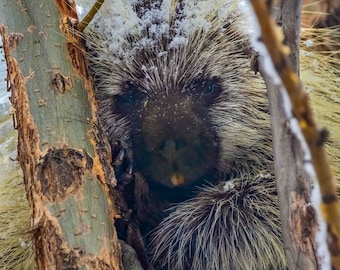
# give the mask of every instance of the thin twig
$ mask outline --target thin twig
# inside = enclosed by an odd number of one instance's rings
[[[104,0],[96,0],[96,1],[90,10],[80,23],[78,25],[78,30],[81,32],[83,32],[87,26],[92,20],[95,15],[98,11],[104,2]]]

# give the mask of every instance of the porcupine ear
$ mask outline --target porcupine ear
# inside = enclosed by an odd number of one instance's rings
[[[175,270],[186,269],[205,270],[209,265],[209,269],[242,269],[247,270],[286,269],[286,263],[280,231],[280,223],[275,181],[273,177],[269,175],[255,177],[251,179],[238,179],[212,187],[206,187],[194,198],[177,206],[174,210],[160,225],[152,234],[153,241],[150,248],[153,258],[153,263],[162,267]]]

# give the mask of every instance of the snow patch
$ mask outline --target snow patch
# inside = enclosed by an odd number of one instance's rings
[[[303,43],[307,46],[305,47],[311,47],[313,44],[314,43],[313,40],[308,39],[309,40],[307,40]]]
[[[313,187],[311,199],[312,204],[315,210],[316,210],[319,227],[319,229],[316,234],[317,250],[318,257],[320,258],[320,265],[322,270],[330,270],[331,268],[331,260],[327,244],[327,226],[326,222],[322,219],[321,214],[320,208],[321,202],[321,194],[320,190],[319,185],[316,180],[315,186]]]
[[[159,50],[160,44],[164,44],[164,40],[169,43],[168,49],[176,49],[186,46],[197,30],[208,33],[213,26],[211,14],[216,14],[219,19],[225,18],[230,12],[230,0],[218,0],[213,4],[209,0],[193,1],[189,1],[184,3],[177,3],[176,9],[177,15],[174,21],[170,21],[170,17],[174,12],[174,0],[153,1],[147,9],[140,6],[136,7],[140,0],[116,0],[114,1],[105,1],[92,23],[95,30],[105,37],[105,42],[110,52],[121,59],[129,60],[133,58],[135,53],[146,48],[149,50]]]

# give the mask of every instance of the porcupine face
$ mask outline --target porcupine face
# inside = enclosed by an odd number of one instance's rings
[[[263,130],[263,123],[268,121],[268,115],[263,112],[265,105],[263,90],[256,89],[256,82],[250,88],[247,80],[251,77],[249,67],[249,60],[245,58],[242,49],[243,35],[238,33],[234,21],[238,17],[229,10],[229,5],[222,5],[220,0],[216,9],[210,7],[206,14],[191,14],[192,18],[186,18],[186,6],[176,1],[154,1],[153,5],[142,8],[133,4],[128,12],[136,15],[133,19],[127,18],[129,22],[136,20],[136,24],[129,28],[129,34],[123,35],[117,32],[121,29],[113,29],[113,41],[109,40],[100,54],[94,61],[96,83],[100,102],[101,119],[107,131],[112,145],[118,140],[131,154],[135,167],[150,181],[158,182],[167,186],[192,185],[208,178],[212,171],[217,170],[226,175],[240,175],[265,166],[267,158],[262,156],[269,148],[268,130]],[[202,13],[208,7],[199,7],[206,1],[193,1],[192,9]],[[115,37],[123,39],[118,47],[113,47]],[[177,11],[172,10],[170,6],[177,6]],[[226,22],[224,16],[229,18]],[[196,22],[195,18],[202,20]]]
[[[188,185],[199,180],[211,170],[218,162],[218,140],[213,128],[209,114],[210,105],[214,103],[214,99],[219,95],[221,88],[217,79],[212,79],[202,80],[201,78],[169,93],[158,91],[156,95],[150,98],[146,97],[141,109],[140,129],[134,129],[131,133],[132,148],[134,149],[134,158],[137,168],[141,168],[144,175],[149,179],[153,181],[159,182],[167,186]]]
[[[196,182],[208,173],[218,162],[218,152],[219,144],[210,119],[209,110],[221,92],[221,86],[218,78],[203,79],[201,77],[184,85],[179,85],[171,88],[165,84],[160,90],[155,91],[152,95],[130,82],[126,84],[123,95],[116,96],[114,103],[117,113],[122,115],[134,128],[130,132],[131,143],[134,150],[134,159],[135,165],[149,181],[159,182],[167,186],[189,185]]]
[[[130,145],[133,150],[133,161],[136,169],[141,172],[149,181],[157,182],[170,187],[196,184],[202,180],[206,179],[218,164],[219,160],[219,142],[216,127],[210,114],[222,91],[221,78],[209,75],[199,76],[177,82],[170,72],[164,82],[159,82],[151,88],[145,77],[138,80],[124,81],[122,94],[115,95],[112,99],[115,115],[125,121],[130,127],[128,136]],[[177,53],[170,55],[166,62],[178,62]],[[157,56],[148,59],[153,67],[159,65]],[[153,74],[154,70],[149,71],[146,76],[160,77],[159,73]],[[160,66],[155,72],[162,72],[166,67]]]

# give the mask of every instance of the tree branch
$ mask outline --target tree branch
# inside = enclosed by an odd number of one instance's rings
[[[321,206],[324,219],[327,223],[328,227],[328,236],[331,241],[328,243],[331,255],[333,269],[340,269],[340,256],[337,256],[340,245],[340,207],[336,195],[335,183],[332,179],[329,166],[324,148],[325,134],[324,130],[318,129],[312,115],[308,100],[308,96],[304,93],[298,77],[291,63],[288,58],[288,52],[287,48],[283,43],[283,34],[276,25],[274,21],[270,16],[268,7],[264,1],[254,0],[250,0],[258,19],[262,34],[262,41],[266,46],[277,72],[280,77],[282,82],[288,93],[292,106],[293,114],[296,118],[299,124],[300,128],[310,150],[312,161],[320,186],[323,202]],[[309,266],[301,265],[302,269],[313,269]],[[292,207],[292,201],[289,199],[290,207]],[[289,195],[291,197],[292,191]]]

